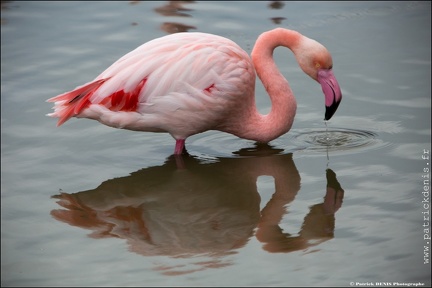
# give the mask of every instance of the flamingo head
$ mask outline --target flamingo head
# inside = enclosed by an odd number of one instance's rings
[[[331,55],[327,49],[321,44],[314,40],[305,37],[298,48],[294,51],[298,62],[303,71],[313,79],[320,83],[325,97],[325,106],[326,108],[324,120],[329,120],[335,113],[342,99],[342,95],[340,87],[335,77],[332,69],[333,67],[333,63]]]

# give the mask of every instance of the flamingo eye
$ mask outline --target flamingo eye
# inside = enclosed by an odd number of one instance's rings
[[[322,66],[317,62],[316,61],[315,66],[316,68],[320,68]]]

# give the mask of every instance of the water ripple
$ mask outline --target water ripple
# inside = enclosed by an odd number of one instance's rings
[[[341,128],[324,128],[320,129],[315,128],[313,129],[303,129],[299,131],[292,130],[290,136],[291,137],[290,142],[301,150],[311,152],[325,153],[330,152],[344,153],[353,151],[360,152],[372,148],[376,149],[387,145],[385,142],[378,138],[377,139],[378,134],[365,130]]]

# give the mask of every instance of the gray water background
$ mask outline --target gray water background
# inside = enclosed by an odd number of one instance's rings
[[[53,2],[3,1],[1,20],[1,286],[282,286],[348,286],[352,283],[402,282],[430,284],[430,264],[425,264],[425,246],[430,250],[429,229],[430,198],[424,196],[430,161],[424,158],[431,147],[431,2],[291,2],[277,1],[235,2],[189,1]],[[179,171],[173,158],[174,140],[167,134],[141,133],[113,129],[87,119],[72,119],[57,129],[55,120],[45,116],[53,106],[45,100],[91,80],[118,58],[146,41],[178,31],[198,31],[218,34],[234,40],[249,53],[259,34],[276,27],[295,29],[325,45],[333,55],[335,73],[344,94],[342,104],[327,126],[337,145],[322,144],[324,103],[320,87],[300,71],[288,49],[278,48],[274,56],[282,72],[290,82],[298,103],[297,115],[291,131],[270,143],[271,147],[256,147],[254,142],[212,130],[189,138],[186,144],[191,156],[184,158],[186,169]],[[343,202],[334,214],[323,213],[324,196],[333,193],[328,186],[329,168],[343,191]],[[263,209],[277,203],[280,222],[265,226]],[[257,82],[257,105],[264,114],[270,110],[270,103],[261,84]],[[268,240],[276,246],[268,247],[257,234],[262,225],[281,237]],[[136,227],[144,222],[153,234],[149,236]],[[65,211],[63,221],[53,216],[60,210]],[[64,207],[54,195],[63,195]]]

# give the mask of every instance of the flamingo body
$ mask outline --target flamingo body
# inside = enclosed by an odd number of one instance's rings
[[[326,69],[325,80],[320,79],[320,70],[308,67],[308,58],[301,51],[309,47],[306,51],[318,49],[313,53],[322,58],[319,65],[331,65],[331,56],[322,54],[328,53],[322,45],[294,31],[278,28],[261,35],[254,48],[251,59],[247,53],[231,40],[220,36],[197,32],[178,33],[155,39],[144,44],[120,58],[92,81],[70,91],[47,100],[54,103],[54,112],[47,115],[59,118],[57,126],[61,125],[72,117],[94,119],[108,126],[137,131],[166,132],[176,139],[174,154],[181,154],[184,149],[185,141],[189,136],[209,130],[217,130],[227,132],[243,138],[264,142],[268,142],[287,132],[291,128],[296,110],[296,102],[288,83],[278,70],[271,55],[274,48],[281,45],[290,48],[294,53],[302,69],[314,79],[321,83],[330,83],[331,88],[323,87],[323,91],[326,96],[326,106],[333,106],[330,118],[339,104],[341,97],[340,89],[336,80],[331,72],[331,67]],[[267,115],[260,115],[255,105],[255,72],[258,74],[272,100],[272,111]]]

